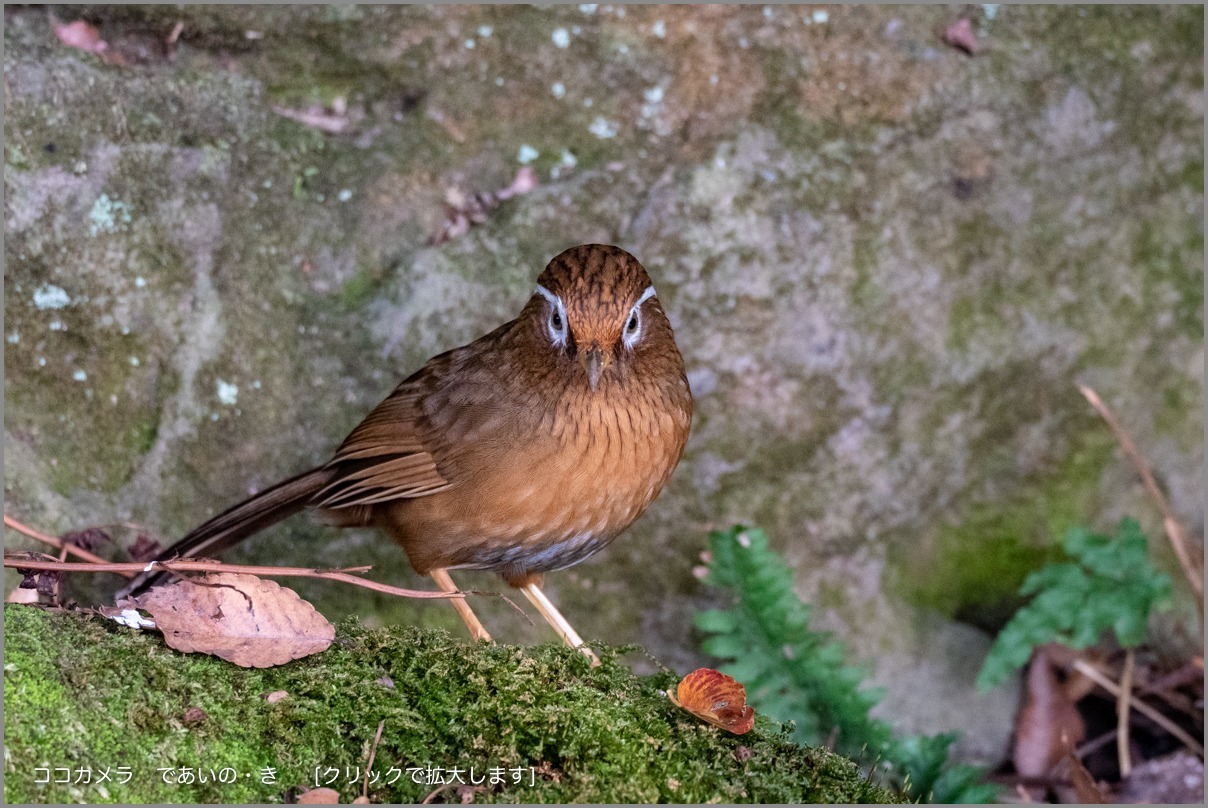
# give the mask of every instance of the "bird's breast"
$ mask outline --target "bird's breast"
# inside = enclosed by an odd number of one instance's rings
[[[682,454],[687,435],[689,414],[635,399],[618,400],[603,396],[568,396],[555,406],[546,406],[523,436],[483,443],[483,451],[493,455],[490,463],[474,462],[479,473],[467,476],[440,498],[446,499],[457,515],[446,525],[449,549],[457,556],[447,560],[450,567],[492,569],[511,574],[550,571],[569,567],[602,548],[640,516],[664,486]]]

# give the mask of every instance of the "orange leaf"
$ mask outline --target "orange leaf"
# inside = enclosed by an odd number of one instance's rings
[[[679,707],[718,727],[739,735],[744,734],[754,727],[754,709],[746,704],[745,687],[733,678],[713,669],[701,668],[687,675],[678,685],[675,694],[668,693],[670,700]]]

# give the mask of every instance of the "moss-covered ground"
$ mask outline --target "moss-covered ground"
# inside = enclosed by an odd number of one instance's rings
[[[7,803],[92,802],[282,802],[288,789],[330,783],[347,803],[359,794],[377,726],[384,722],[368,793],[373,802],[419,803],[440,784],[423,782],[429,769],[461,769],[461,779],[487,777],[474,802],[815,802],[892,802],[894,794],[867,781],[853,762],[821,749],[807,749],[791,744],[783,727],[761,716],[749,734],[737,737],[705,724],[671,704],[663,692],[677,680],[670,672],[639,678],[618,658],[625,649],[600,648],[605,664],[592,670],[580,654],[559,646],[467,645],[443,631],[406,628],[372,631],[351,620],[338,625],[336,641],[326,652],[273,669],[242,669],[207,655],[185,655],[167,648],[157,634],[131,631],[91,614],[10,605],[5,607],[5,799]],[[68,769],[74,781],[89,769],[93,783],[56,784]],[[177,781],[183,769],[193,772],[190,783],[166,783],[163,771]],[[492,768],[505,770],[503,784],[489,785]],[[452,787],[434,801],[460,801]],[[278,691],[289,694],[271,704],[265,695]],[[261,782],[267,769],[275,770],[275,783]],[[104,768],[114,780],[96,783]],[[523,782],[511,782],[518,768]]]

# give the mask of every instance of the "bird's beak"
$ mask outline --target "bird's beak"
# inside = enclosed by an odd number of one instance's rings
[[[585,352],[580,353],[579,360],[587,375],[592,391],[596,390],[603,371],[609,367],[612,361],[612,355],[601,350],[598,343],[593,342],[591,348]]]

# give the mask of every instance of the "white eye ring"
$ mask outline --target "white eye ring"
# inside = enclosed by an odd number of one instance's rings
[[[632,349],[641,337],[643,329],[642,324],[641,307],[644,302],[655,295],[655,288],[651,286],[646,288],[642,295],[632,308],[622,334],[622,342],[626,348]]]
[[[536,292],[546,299],[550,305],[550,309],[546,323],[547,331],[554,346],[559,347],[565,347],[567,343],[567,320],[565,307],[561,298],[539,284],[536,288]]]

